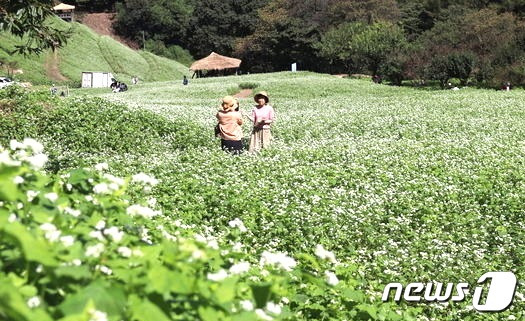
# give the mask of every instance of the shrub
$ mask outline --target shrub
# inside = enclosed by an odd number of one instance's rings
[[[259,87],[259,83],[251,82],[242,82],[244,83],[240,83],[239,86],[240,89],[254,89],[258,87]]]

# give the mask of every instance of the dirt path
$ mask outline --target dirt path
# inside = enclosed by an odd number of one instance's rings
[[[234,95],[233,96],[233,97],[238,98],[246,98],[251,97],[252,93],[253,93],[252,89],[242,89],[240,92]]]
[[[133,41],[127,40],[123,38],[116,35],[112,27],[113,20],[115,15],[114,13],[93,13],[91,14],[87,14],[83,17],[81,22],[89,27],[97,33],[101,35],[106,35],[133,49],[139,49],[139,45]]]
[[[49,54],[46,59],[44,66],[46,73],[47,76],[52,80],[58,82],[67,81],[68,79],[67,77],[63,76],[60,72],[59,68],[59,64],[58,49],[54,51],[55,52]]]

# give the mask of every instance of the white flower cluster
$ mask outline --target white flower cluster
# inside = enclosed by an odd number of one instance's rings
[[[150,219],[156,216],[161,214],[161,211],[152,209],[141,205],[136,204],[128,207],[126,211],[128,215],[133,216],[141,216],[145,218]]]
[[[278,252],[274,253],[268,251],[264,251],[261,256],[259,263],[260,266],[272,265],[283,269],[287,271],[292,271],[298,263],[292,258],[283,253]]]
[[[31,167],[38,170],[43,168],[48,159],[47,155],[43,154],[44,149],[42,144],[31,138],[26,138],[21,142],[14,140],[10,140],[10,149],[15,152],[13,159],[6,150],[0,152],[0,164],[4,164],[10,166],[16,166],[20,165],[22,161],[29,163]]]
[[[315,251],[315,255],[321,259],[330,261],[332,263],[337,263],[337,261],[333,252],[328,251],[320,244],[319,243],[316,247]]]
[[[144,185],[144,191],[148,192],[151,191],[152,187],[153,187],[159,183],[159,181],[155,178],[146,174],[141,172],[132,176],[132,182],[134,183],[138,183]]]
[[[238,218],[235,218],[235,219],[229,222],[228,225],[232,228],[237,228],[241,231],[239,232],[243,232],[243,233],[247,231],[247,229],[244,224],[242,220]]]

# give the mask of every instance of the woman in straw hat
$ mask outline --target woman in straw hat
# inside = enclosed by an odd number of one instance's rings
[[[241,154],[243,147],[242,143],[243,133],[241,126],[243,122],[241,113],[235,110],[238,104],[234,97],[230,96],[225,96],[222,100],[221,108],[216,115],[218,122],[218,135],[221,139],[221,148],[234,154]]]
[[[261,91],[254,96],[254,99],[257,104],[253,109],[250,119],[253,123],[253,130],[251,136],[249,148],[250,152],[258,151],[269,146],[272,138],[270,129],[275,117],[274,109],[269,103],[269,99],[268,95],[265,91]]]

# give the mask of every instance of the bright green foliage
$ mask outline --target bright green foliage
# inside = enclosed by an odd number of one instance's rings
[[[258,320],[257,315],[278,320],[314,320],[328,317],[338,319],[358,316],[362,320],[382,315],[382,320],[396,320],[413,317],[417,309],[391,314],[392,304],[380,304],[369,299],[362,290],[355,289],[356,285],[365,285],[356,276],[354,268],[346,264],[337,267],[336,272],[342,280],[330,283],[315,277],[335,268],[331,262],[305,255],[296,260],[283,254],[277,262],[265,260],[272,254],[263,252],[261,262],[238,249],[232,249],[228,242],[240,242],[243,229],[234,228],[219,238],[197,234],[155,208],[155,204],[147,200],[145,191],[157,185],[155,179],[142,173],[130,179],[121,179],[107,173],[107,165],[93,169],[78,169],[56,176],[49,176],[39,171],[42,164],[42,146],[36,141],[26,139],[22,142],[10,141],[10,150],[1,149],[0,178],[0,285],[0,318],[14,321],[51,320],[159,320]],[[127,193],[128,189],[137,191],[134,198]],[[344,305],[351,307],[343,311],[338,308]]]
[[[57,51],[56,65],[61,74],[68,79],[64,82],[76,87],[80,86],[82,71],[95,71],[112,72],[116,78],[129,84],[131,77],[136,76],[143,81],[181,79],[184,74],[188,74],[187,67],[175,61],[160,57],[147,52],[133,50],[106,36],[100,36],[84,25],[77,23],[70,24],[54,18],[52,23],[60,29],[71,27],[71,34],[67,45]],[[15,75],[15,79],[29,81],[35,84],[43,84],[60,83],[60,81],[49,79],[47,68],[54,59],[53,53],[25,56],[17,55],[13,56],[9,53],[19,42],[13,37],[3,32],[0,36],[0,60],[17,62],[17,69],[21,69],[24,73]]]
[[[18,37],[23,39],[23,43],[16,46],[15,52],[21,54],[38,54],[48,48],[54,50],[62,46],[66,43],[66,38],[69,32],[61,30],[49,25],[47,18],[54,15],[52,8],[54,2],[50,0],[44,0],[32,1],[28,0],[14,1],[6,1],[0,1],[0,31],[7,31]]]

